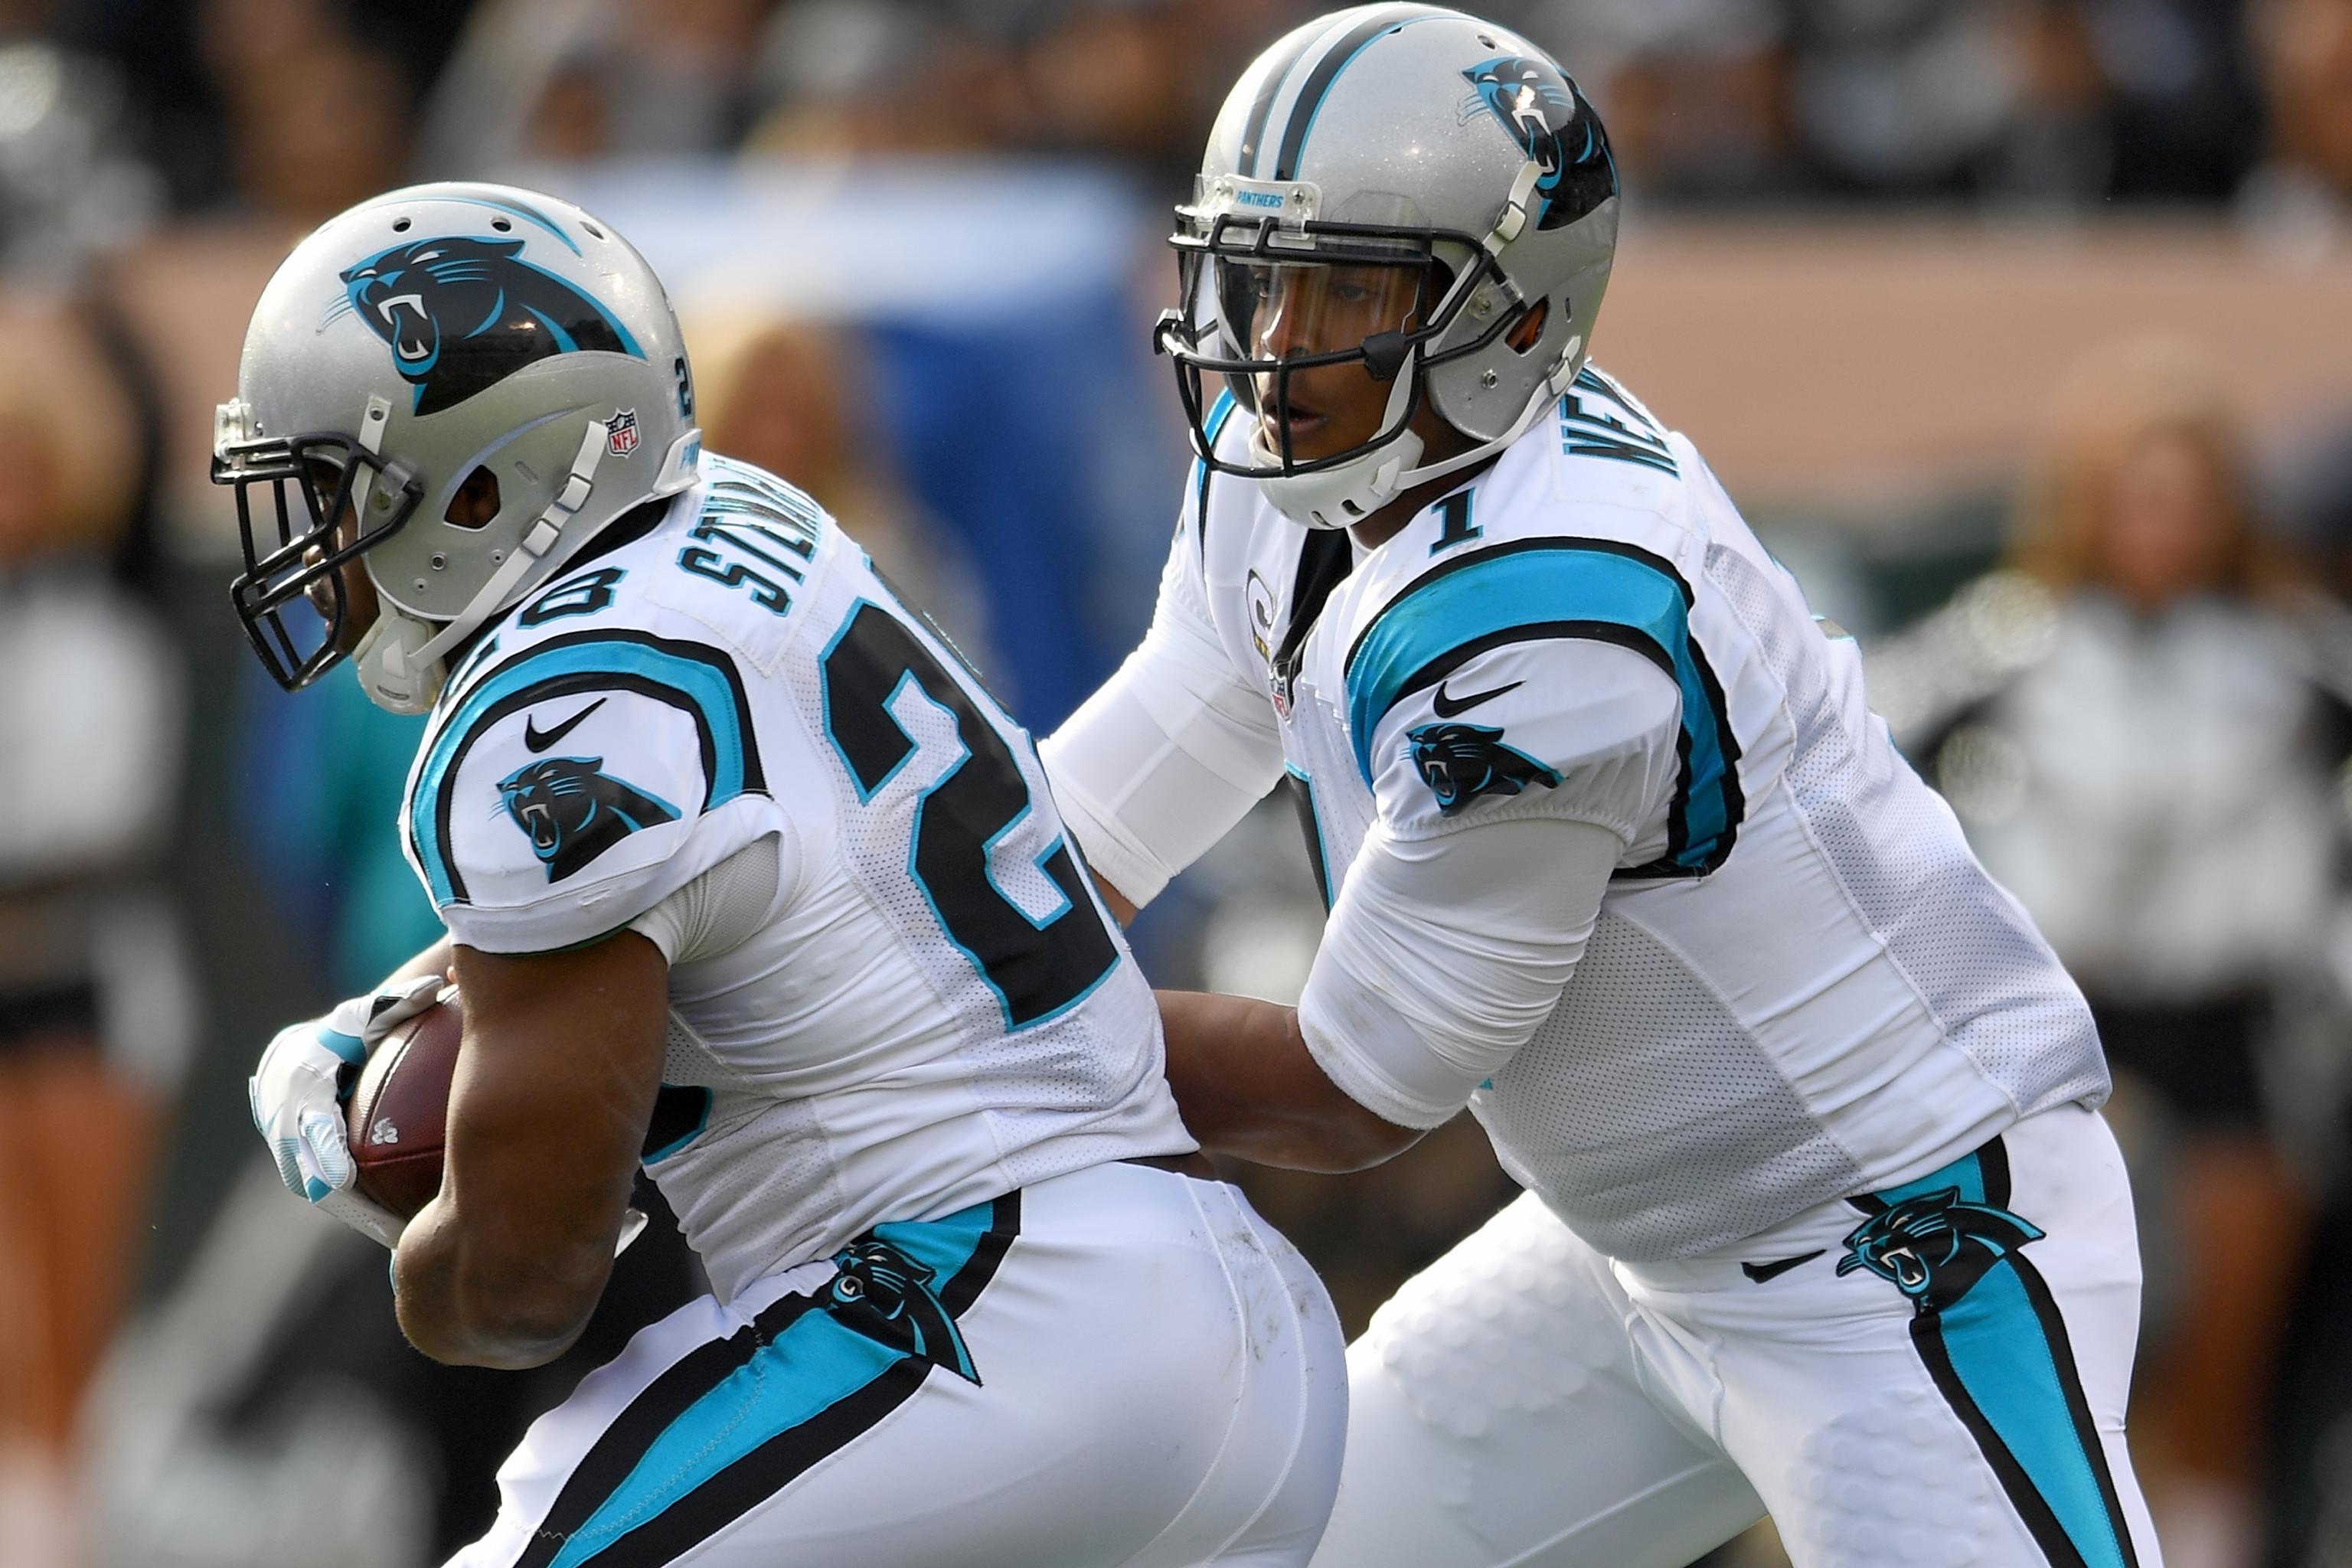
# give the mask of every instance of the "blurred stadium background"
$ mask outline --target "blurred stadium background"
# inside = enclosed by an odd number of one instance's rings
[[[1186,454],[1145,330],[1174,279],[1160,240],[1221,94],[1255,51],[1320,5],[1255,0],[0,0],[0,1559],[15,1568],[418,1568],[487,1521],[492,1467],[528,1421],[643,1320],[698,1287],[675,1241],[633,1251],[588,1344],[551,1369],[513,1376],[433,1368],[398,1340],[376,1251],[285,1199],[248,1127],[242,1080],[272,1028],[365,985],[434,931],[390,826],[417,724],[373,711],[345,676],[289,700],[259,678],[226,608],[234,517],[205,479],[211,423],[258,286],[299,233],[353,200],[409,179],[478,175],[552,189],[607,216],[648,252],[687,321],[710,443],[807,486],[963,641],[1035,731],[1057,722],[1139,632]],[[1485,12],[1555,50],[1602,110],[1627,179],[1627,224],[1596,353],[1669,423],[1690,433],[1821,611],[1863,637],[1874,700],[2092,992],[2119,1075],[2113,1116],[2136,1163],[2147,1279],[2134,1443],[2174,1568],[2352,1565],[2352,1005],[2347,757],[2352,751],[2352,0],[1488,0]],[[1323,1268],[1352,1331],[1394,1284],[1497,1205],[1505,1184],[1465,1121],[1382,1171],[1342,1182],[1246,1173],[1260,1203]],[[1320,914],[1286,809],[1265,808],[1138,925],[1156,980],[1288,996],[1304,977]],[[1777,1563],[1768,1529],[1720,1553],[1724,1563]]]

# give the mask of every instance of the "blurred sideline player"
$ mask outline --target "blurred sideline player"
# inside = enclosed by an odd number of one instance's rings
[[[1200,1161],[1166,1090],[1151,994],[1077,869],[1027,738],[805,495],[761,470],[699,451],[688,364],[664,290],[634,248],[575,207],[529,192],[460,184],[401,190],[354,207],[303,241],[263,291],[219,429],[215,478],[236,488],[247,564],[234,597],[263,663],[290,689],[349,656],[371,698],[430,718],[401,817],[409,854],[450,932],[374,994],[278,1035],[256,1073],[253,1108],[289,1186],[391,1245],[402,1327],[436,1360],[514,1368],[548,1361],[576,1336],[604,1283],[641,1158],[676,1209],[715,1291],[646,1329],[533,1428],[501,1472],[499,1521],[455,1561],[467,1568],[859,1561],[901,1564],[1302,1564],[1336,1486],[1345,1395],[1337,1320],[1304,1262]],[[458,981],[466,1021],[440,1195],[404,1226],[356,1193],[336,1087],[370,1045],[427,1002],[446,965]],[[306,597],[324,618],[314,644],[291,617]]]
[[[1528,1194],[1400,1291],[1350,1352],[1351,1423],[1339,1500],[1317,1563],[1342,1568],[1683,1564],[1769,1512],[1797,1564],[2154,1564],[2157,1553],[2124,1444],[2139,1281],[2129,1193],[2099,1105],[2108,1077],[2080,994],[1864,707],[1857,657],[1752,537],[1694,448],[1584,360],[1614,249],[1618,182],[1600,122],[1557,65],[1507,30],[1423,5],[1339,11],[1292,32],[1256,60],[1225,102],[1178,234],[1183,303],[1162,322],[1199,452],[1151,628],[1132,658],[1045,747],[1065,816],[1107,884],[1139,906],[1286,774],[1332,910],[1300,1005],[1164,995],[1171,1080],[1191,1129],[1211,1148],[1276,1164],[1342,1171],[1385,1160],[1468,1105]]]

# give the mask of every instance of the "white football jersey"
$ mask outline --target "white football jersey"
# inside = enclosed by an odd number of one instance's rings
[[[1958,1158],[2034,1109],[2105,1097],[2106,1072],[2083,999],[2021,909],[1976,863],[1950,812],[1891,748],[1884,723],[1866,709],[1854,645],[1811,616],[1795,582],[1759,545],[1686,437],[1664,428],[1607,376],[1587,368],[1557,406],[1494,463],[1367,553],[1342,532],[1310,532],[1277,513],[1251,481],[1195,469],[1159,613],[1204,615],[1266,735],[1262,788],[1277,763],[1303,798],[1327,903],[1339,898],[1368,836],[1428,845],[1479,821],[1548,816],[1601,826],[1625,843],[1591,934],[1556,1008],[1469,1099],[1507,1168],[1602,1252],[1637,1261],[1685,1255],[1752,1235],[1820,1202],[1895,1184]],[[1251,743],[1219,700],[1224,771]],[[1366,1101],[1394,1119],[1423,1126],[1452,1110]],[[1244,415],[1218,430],[1221,451],[1239,461]],[[1423,984],[1393,964],[1377,986]]]
[[[752,467],[708,455],[701,482],[646,528],[610,534],[497,623],[466,657],[435,709],[403,806],[406,849],[455,941],[494,953],[556,951],[620,931],[698,876],[764,839],[775,845],[778,888],[756,934],[727,952],[672,966],[670,1047],[646,1159],[724,1300],[771,1270],[830,1253],[880,1220],[930,1218],[1104,1161],[1192,1150],[1167,1088],[1154,999],[1066,837],[1029,739],[922,618],[904,607],[853,541],[803,493]]]

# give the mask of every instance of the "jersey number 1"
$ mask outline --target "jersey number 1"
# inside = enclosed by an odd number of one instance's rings
[[[861,605],[824,657],[825,717],[832,738],[863,795],[875,794],[918,750],[888,707],[902,685],[910,680],[935,704],[951,713],[965,755],[924,793],[917,808],[910,868],[950,940],[966,953],[1002,1000],[1009,1026],[1016,1028],[1051,1017],[1088,993],[1118,961],[1118,952],[1082,880],[1083,875],[1067,843],[1058,839],[1036,865],[1065,898],[1064,906],[1045,921],[1034,920],[1002,893],[989,869],[993,845],[1034,808],[1028,785],[1004,737],[906,625],[875,604]]]

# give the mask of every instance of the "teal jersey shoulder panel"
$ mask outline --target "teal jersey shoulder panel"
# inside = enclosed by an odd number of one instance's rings
[[[458,701],[429,745],[408,804],[406,828],[436,906],[467,898],[465,880],[448,851],[452,785],[467,752],[481,731],[525,705],[573,693],[618,689],[634,690],[680,709],[695,721],[706,783],[705,812],[740,795],[766,790],[746,693],[730,659],[715,647],[631,631],[611,630],[572,634],[539,644],[483,676]]]
[[[1668,562],[1637,547],[1612,541],[1565,537],[1509,542],[1456,557],[1417,579],[1388,603],[1358,636],[1346,662],[1346,698],[1356,763],[1368,787],[1372,782],[1371,738],[1381,718],[1405,695],[1435,684],[1470,658],[1509,643],[1547,638],[1584,638],[1613,642],[1643,654],[1675,681],[1682,694],[1680,774],[1670,818],[1667,855],[1644,874],[1691,875],[1712,869],[1728,853],[1744,807],[1736,765],[1740,752],[1729,724],[1721,685],[1689,630],[1692,591]]]

